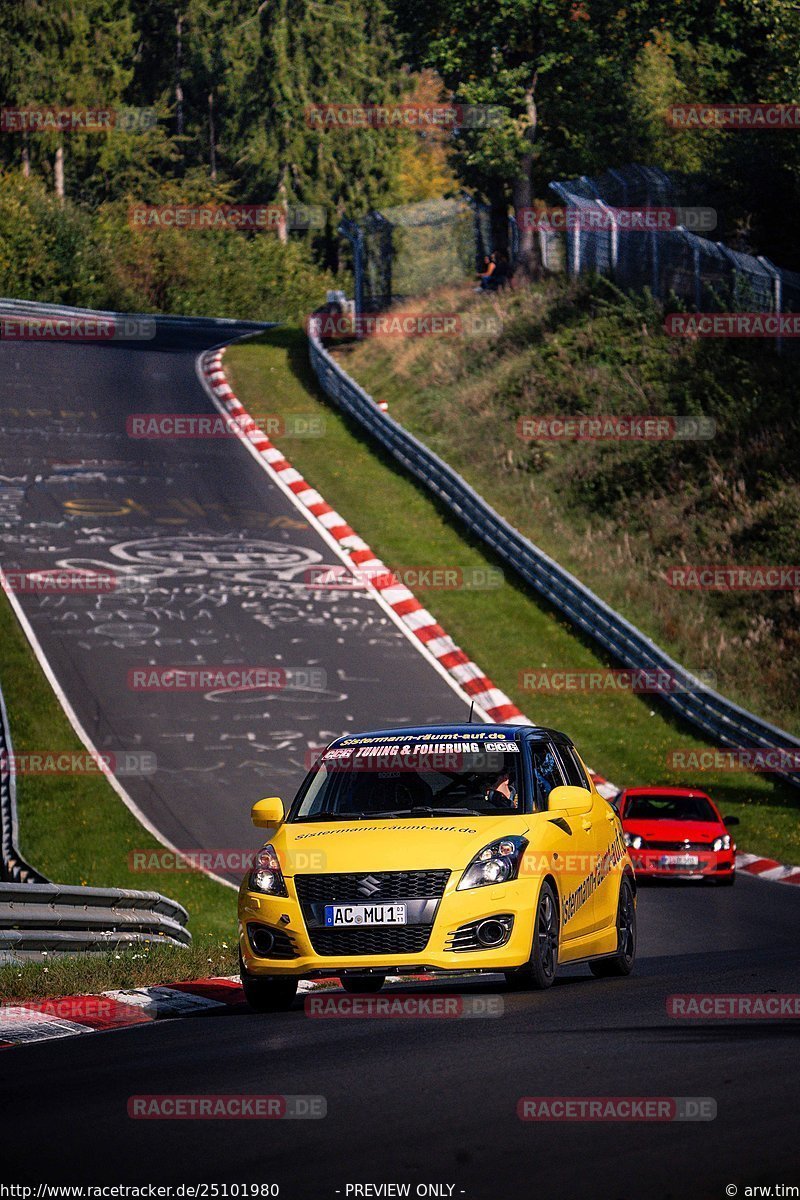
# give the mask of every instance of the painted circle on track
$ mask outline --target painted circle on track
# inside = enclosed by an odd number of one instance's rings
[[[320,561],[322,556],[316,551],[292,544],[256,539],[240,539],[198,535],[181,537],[141,539],[120,543],[112,548],[113,556],[127,561],[177,567],[197,567],[208,570],[242,571],[264,569],[281,570],[294,569]]]
[[[269,704],[276,702],[303,702],[312,699],[321,703],[338,703],[347,699],[347,694],[326,689],[316,689],[312,687],[288,687],[271,691],[265,696],[264,691],[256,689],[247,690],[241,689],[220,689],[205,693],[204,698],[214,703]]]
[[[145,639],[155,636],[159,633],[159,626],[155,624],[118,621],[112,621],[94,627],[93,633],[119,640],[130,641]]]

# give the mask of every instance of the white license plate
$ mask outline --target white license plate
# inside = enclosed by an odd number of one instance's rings
[[[325,925],[337,927],[365,925],[406,925],[406,904],[373,904],[371,905],[325,905]]]
[[[661,865],[665,867],[682,868],[696,868],[699,864],[699,857],[691,855],[664,855],[661,860]]]

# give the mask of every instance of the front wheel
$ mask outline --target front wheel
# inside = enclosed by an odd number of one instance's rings
[[[528,964],[518,970],[505,973],[507,983],[511,989],[529,988],[539,990],[549,988],[554,982],[558,963],[559,933],[558,907],[556,897],[551,884],[545,881],[539,894],[531,953]]]
[[[286,1011],[291,1007],[297,992],[298,980],[291,977],[268,976],[262,977],[252,975],[246,971],[240,956],[240,978],[246,1001],[251,1008],[258,1012],[271,1012]]]
[[[360,976],[340,976],[340,984],[347,993],[376,993],[381,989],[385,981],[385,977],[380,975],[362,975]]]
[[[628,878],[624,877],[621,884],[617,916],[617,952],[612,956],[589,963],[592,974],[601,978],[627,976],[632,972],[635,960],[637,940],[636,909],[632,884]]]

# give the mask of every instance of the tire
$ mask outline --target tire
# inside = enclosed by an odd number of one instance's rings
[[[736,878],[736,872],[732,871],[729,875],[721,876],[713,881],[717,887],[721,886],[730,887],[734,886]]]
[[[362,975],[360,976],[344,976],[340,977],[340,983],[344,990],[349,993],[377,993],[382,987],[385,981],[385,977],[380,975]]]
[[[240,956],[240,978],[246,1001],[253,1010],[259,1012],[272,1012],[287,1011],[291,1006],[297,993],[298,979],[291,977],[267,976],[261,977],[252,975],[245,969]]]
[[[628,877],[623,877],[620,889],[617,914],[617,950],[614,955],[594,961],[589,964],[592,974],[599,978],[622,977],[630,975],[634,967],[637,944],[636,910],[633,887]]]
[[[552,986],[556,975],[558,962],[559,924],[559,913],[557,899],[552,885],[545,880],[540,891],[537,903],[531,952],[528,964],[514,971],[505,973],[508,986],[513,990],[522,989],[544,990]]]

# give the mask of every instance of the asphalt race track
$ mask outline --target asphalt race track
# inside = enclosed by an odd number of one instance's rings
[[[787,993],[798,989],[800,897],[797,890],[743,877],[733,890],[677,885],[640,891],[640,957],[635,974],[627,980],[595,981],[586,968],[569,968],[548,993],[505,993],[505,1015],[487,1019],[311,1019],[298,999],[292,1012],[269,1017],[240,1010],[22,1047],[2,1053],[3,1183],[278,1183],[284,1199],[344,1197],[347,1183],[453,1183],[453,1197],[524,1200],[534,1197],[724,1198],[726,1187],[798,1182],[797,1096],[800,1085],[797,1021],[681,1022],[666,1016],[666,996],[677,993]],[[716,1120],[700,1123],[522,1123],[515,1114],[520,1096],[711,1096],[718,1103]],[[163,1094],[322,1094],[328,1117],[318,1120],[137,1121],[126,1116],[129,1096]],[[494,978],[458,984],[465,995],[500,993]],[[448,992],[446,983],[411,988]]]
[[[309,750],[350,729],[465,719],[467,703],[418,652],[370,593],[309,587],[309,571],[342,563],[236,438],[145,440],[128,437],[127,417],[140,413],[217,414],[195,375],[196,355],[245,330],[198,321],[190,327],[159,326],[155,340],[135,343],[0,342],[2,429],[0,436],[0,534],[5,572],[61,568],[109,573],[118,585],[104,595],[20,595],[20,600],[69,701],[98,749],[122,756],[116,773],[129,794],[162,835],[181,849],[249,849],[260,842],[249,821],[249,805],[266,793],[292,797],[307,768]],[[221,688],[187,693],[132,690],[128,673],[144,666],[200,666],[280,667],[288,684],[272,691]]]

